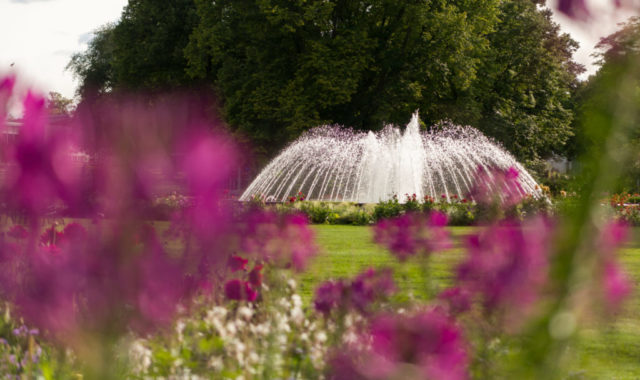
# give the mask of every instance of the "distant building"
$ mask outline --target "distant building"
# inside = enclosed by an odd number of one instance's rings
[[[564,157],[558,155],[554,155],[545,160],[550,170],[557,172],[561,174],[568,174],[573,171],[574,167],[574,162]]]

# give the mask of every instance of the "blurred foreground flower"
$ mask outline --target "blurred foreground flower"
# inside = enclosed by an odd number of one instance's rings
[[[327,281],[317,287],[314,302],[315,309],[326,316],[330,315],[333,311],[337,310],[344,313],[352,308],[363,314],[367,314],[370,310],[370,305],[377,301],[383,300],[392,295],[396,289],[393,278],[391,269],[383,269],[377,270],[370,268],[355,277],[351,282],[343,279]]]
[[[445,214],[438,212],[432,212],[427,216],[416,213],[408,213],[395,218],[381,220],[375,227],[374,232],[374,238],[375,242],[388,248],[400,261],[404,261],[411,256],[418,254],[423,254],[428,255],[435,252],[444,250],[449,248],[451,244],[450,233],[446,228],[447,222],[447,218]]]
[[[474,179],[474,185],[470,192],[469,197],[479,204],[487,205],[496,204],[503,208],[507,208],[516,205],[525,197],[526,193],[518,181],[519,173],[514,167],[507,169],[499,169],[495,168],[491,169],[479,168],[476,173]]]
[[[522,223],[507,221],[491,226],[478,234],[469,237],[467,243],[468,255],[459,266],[457,270],[457,280],[460,287],[473,297],[478,297],[486,309],[520,315],[538,300],[544,287],[548,282],[548,274],[552,239],[552,226],[548,220],[537,218]]]
[[[280,215],[274,212],[264,211],[254,211],[244,218],[244,227],[240,233],[242,237],[242,250],[252,255],[257,259],[266,261],[282,267],[291,267],[297,271],[305,269],[308,261],[318,253],[315,245],[313,232],[309,227],[307,217],[302,214]]]
[[[407,379],[453,380],[464,379],[468,377],[467,369],[469,361],[466,343],[459,328],[448,316],[436,308],[409,315],[380,315],[372,320],[369,327],[361,338],[360,347],[352,350],[343,350],[335,354],[330,362],[331,374],[329,378],[334,380]]]

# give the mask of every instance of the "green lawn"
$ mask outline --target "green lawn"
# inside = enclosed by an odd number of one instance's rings
[[[406,297],[424,298],[426,287],[425,278],[429,277],[433,279],[433,287],[441,289],[450,283],[455,265],[460,260],[463,252],[461,246],[464,236],[475,231],[472,227],[451,227],[456,243],[452,250],[431,256],[430,277],[417,265],[409,263],[401,265],[385,250],[372,242],[372,229],[367,227],[317,225],[313,227],[316,232],[317,241],[322,253],[316,258],[307,272],[299,278],[301,293],[306,301],[310,301],[315,285],[327,279],[341,277],[350,277],[369,267],[390,266],[394,268],[398,284]],[[582,379],[640,379],[640,292],[636,291],[614,323],[604,324],[597,329],[587,328],[581,330],[570,350],[572,359],[571,364],[573,378]],[[628,273],[636,284],[640,283],[640,229],[634,229],[634,240],[621,253],[621,258]]]

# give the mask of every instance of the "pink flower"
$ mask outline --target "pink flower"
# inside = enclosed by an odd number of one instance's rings
[[[558,0],[557,7],[560,12],[571,18],[583,20],[590,18],[591,14],[585,0]]]
[[[316,289],[314,301],[314,306],[317,311],[323,314],[328,315],[342,303],[343,294],[345,287],[341,281],[328,281],[323,283]]]
[[[246,225],[240,233],[243,239],[242,246],[244,251],[255,256],[260,260],[268,261],[284,267],[292,267],[298,271],[304,270],[308,262],[317,252],[313,232],[309,227],[307,218],[302,214],[294,214],[282,216],[272,212],[259,211],[251,213],[245,217]]]
[[[232,272],[241,271],[239,270],[246,271],[246,266],[248,262],[248,260],[236,255],[229,257],[228,263],[228,267]]]
[[[226,282],[224,287],[225,295],[228,300],[234,300],[239,301],[246,300],[252,302],[256,300],[258,295],[257,291],[253,290],[248,282],[245,282],[239,279],[233,279]]]
[[[45,230],[41,236],[40,237],[40,244],[43,245],[53,245],[57,244],[62,237],[63,233],[57,231],[55,227],[53,226]]]
[[[263,275],[262,271],[263,267],[263,264],[256,264],[252,270],[250,271],[248,276],[250,285],[255,288],[258,289],[261,287],[263,279]]]
[[[7,233],[8,236],[15,239],[22,240],[27,238],[28,236],[28,232],[24,226],[20,225],[14,225]]]
[[[542,219],[535,219],[523,225],[508,221],[493,225],[467,240],[468,255],[458,268],[458,280],[462,289],[481,298],[485,307],[491,310],[497,309],[517,311],[526,306],[532,305],[539,297],[548,275],[548,271],[552,228],[549,223]]]
[[[620,306],[629,296],[632,290],[632,285],[629,278],[614,261],[610,261],[605,264],[603,274],[603,289],[608,309],[617,310]]]
[[[604,298],[607,308],[614,311],[618,309],[625,299],[626,301],[632,290],[632,284],[629,278],[620,267],[616,256],[617,252],[627,240],[628,228],[625,224],[616,221],[606,224],[600,234],[598,245],[599,251],[599,262],[601,269],[601,276],[600,280]]]
[[[356,309],[362,313],[367,313],[369,308],[370,304],[377,300],[391,296],[396,290],[391,269],[376,270],[371,268],[358,275],[352,282],[350,288],[350,304]]]
[[[470,310],[471,304],[471,298],[469,292],[465,289],[458,287],[454,287],[445,290],[438,295],[438,299],[442,301],[446,304],[448,312],[453,315],[457,315],[465,312]]]
[[[408,316],[404,315],[383,315],[375,317],[362,340],[370,343],[370,348],[355,352],[343,351],[331,360],[331,379],[379,379],[402,378],[439,380],[444,379],[450,380],[467,379],[469,361],[464,340],[460,329],[449,317],[437,309],[433,309]]]
[[[488,171],[483,168],[479,168],[476,173],[473,187],[470,192],[469,196],[478,203],[487,205],[496,203],[504,207],[509,207],[518,203],[525,197],[526,193],[518,180],[519,174],[515,168],[512,167],[506,170],[494,168]]]
[[[370,268],[357,276],[351,281],[343,279],[323,282],[317,289],[314,300],[314,305],[316,310],[326,315],[337,309],[343,310],[354,309],[363,314],[369,313],[371,304],[379,300],[383,300],[393,294],[396,290],[393,278],[392,271],[388,269],[377,270]]]
[[[446,228],[447,218],[445,214],[438,212],[431,212],[427,218],[420,214],[408,213],[396,218],[382,220],[375,226],[374,233],[374,241],[379,244],[386,246],[400,261],[404,261],[409,257],[418,253],[429,254],[433,252],[444,250],[449,248],[451,243],[449,231]]]

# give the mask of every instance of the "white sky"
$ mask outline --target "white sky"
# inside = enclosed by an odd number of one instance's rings
[[[18,91],[23,91],[28,87],[33,87],[44,93],[51,91],[57,91],[67,97],[73,97],[76,85],[71,74],[64,70],[72,54],[85,49],[92,31],[108,22],[116,22],[128,0],[0,0],[0,76],[11,71],[18,73],[19,82]],[[630,10],[622,11],[613,11],[612,0],[587,0],[593,11],[593,20],[586,22],[576,22],[556,14],[556,21],[580,43],[581,47],[576,56],[576,60],[589,68],[588,74],[593,73],[591,54],[600,37],[610,34],[617,29],[616,23],[625,20],[632,14]],[[550,0],[549,5],[553,6],[556,1]]]

